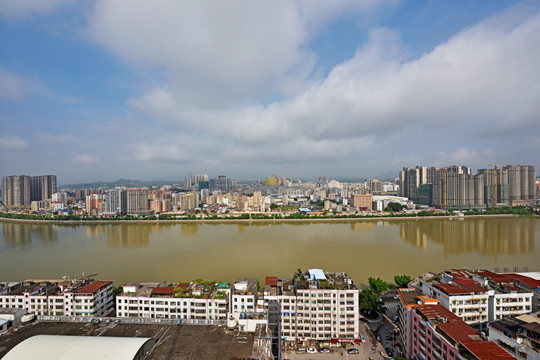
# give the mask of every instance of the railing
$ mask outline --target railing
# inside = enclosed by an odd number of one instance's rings
[[[115,317],[95,317],[73,316],[40,316],[36,316],[38,321],[65,322],[92,322],[97,323],[101,322],[108,323],[138,324],[136,323],[145,324],[149,324],[160,323],[166,325],[173,325],[177,324],[188,325],[223,325],[227,322],[224,320],[196,319],[167,319],[145,318]]]

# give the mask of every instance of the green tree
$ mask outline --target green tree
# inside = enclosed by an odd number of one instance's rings
[[[359,302],[362,313],[367,316],[372,318],[377,317],[379,313],[384,313],[386,309],[384,307],[384,303],[378,294],[374,293],[374,292],[370,287],[359,294]]]
[[[390,212],[398,212],[402,210],[405,207],[398,203],[392,202],[388,204],[388,205],[385,209],[385,211]]]
[[[379,295],[388,290],[389,285],[383,280],[379,278],[374,278],[370,277],[368,280],[369,286],[372,291],[376,294]]]
[[[409,285],[407,284],[412,281],[411,277],[407,275],[398,275],[394,276],[394,281],[399,288],[405,288]]]

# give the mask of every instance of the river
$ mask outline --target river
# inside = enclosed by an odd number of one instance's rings
[[[53,278],[98,273],[94,278],[114,280],[118,284],[143,281],[165,281],[176,282],[202,278],[231,282],[240,277],[255,277],[263,281],[266,276],[290,277],[296,269],[320,268],[334,272],[346,271],[358,283],[366,284],[368,277],[380,277],[390,282],[397,273],[416,276],[425,272],[461,267],[482,268],[499,271],[540,271],[539,230],[540,219],[520,217],[495,217],[491,218],[382,220],[345,222],[244,223],[214,223],[150,224],[140,223],[71,225],[67,224],[0,222],[0,281]]]

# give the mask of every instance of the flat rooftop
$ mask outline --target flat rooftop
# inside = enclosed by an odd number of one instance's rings
[[[222,326],[188,325],[138,324],[107,323],[65,322],[42,322],[38,321],[30,324],[21,326],[5,335],[0,337],[0,358],[4,357],[8,351],[24,340],[35,335],[67,335],[90,336],[141,337],[150,337],[156,340],[156,344],[145,359],[152,360],[172,359],[197,359],[206,360],[229,359],[235,358],[240,359],[250,358],[253,349],[254,333],[240,333],[228,330]]]

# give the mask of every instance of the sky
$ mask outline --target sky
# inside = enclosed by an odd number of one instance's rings
[[[343,178],[396,177],[401,167],[465,165],[477,170],[494,163],[540,165],[540,1],[481,0],[353,0],[189,1],[167,0],[0,0],[0,176],[57,174],[59,184],[126,179],[153,180],[178,180],[190,174],[226,175],[236,179],[264,178],[273,174],[290,178]]]

